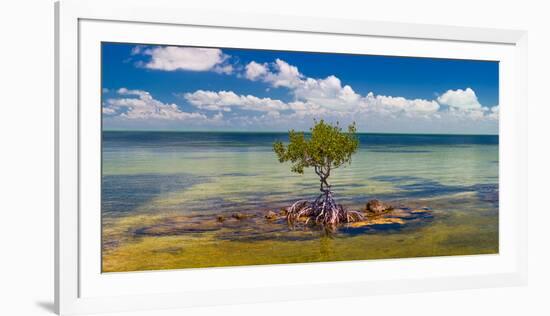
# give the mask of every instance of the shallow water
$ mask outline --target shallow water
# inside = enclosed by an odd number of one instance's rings
[[[317,196],[319,181],[312,171],[302,175],[291,174],[289,166],[278,162],[271,148],[275,140],[286,140],[286,134],[275,133],[122,132],[103,132],[102,216],[103,220],[103,270],[107,272],[221,266],[429,256],[498,253],[498,136],[408,135],[360,134],[360,151],[355,154],[351,165],[334,171],[330,179],[338,202],[350,208],[362,209],[369,199],[376,198],[413,208],[430,208],[433,216],[420,222],[408,225],[394,225],[365,229],[341,228],[336,234],[328,236],[314,229],[293,229],[282,223],[268,223],[261,217],[269,210],[277,210],[296,200]],[[215,216],[222,214],[229,218],[235,212],[256,215],[253,219],[218,223]]]

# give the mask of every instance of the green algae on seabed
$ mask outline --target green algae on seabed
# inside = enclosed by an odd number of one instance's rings
[[[410,203],[414,205],[434,205],[434,220],[400,227],[353,233],[344,228],[332,236],[327,236],[316,230],[297,230],[285,229],[266,220],[235,221],[223,224],[217,223],[214,218],[210,221],[189,222],[179,226],[180,231],[170,230],[177,218],[174,214],[138,215],[107,223],[104,233],[103,262],[103,272],[111,272],[253,265],[399,258],[498,253],[498,221],[490,207],[485,207],[471,194],[460,194],[453,197]],[[441,210],[439,206],[452,204],[449,199],[460,201],[464,209]],[[135,229],[153,227],[158,229],[146,232]],[[110,246],[109,240],[117,240],[116,246]],[[470,211],[477,204],[477,212]]]

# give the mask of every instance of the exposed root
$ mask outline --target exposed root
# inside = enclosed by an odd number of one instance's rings
[[[304,220],[306,225],[312,221],[316,224],[324,226],[326,228],[332,229],[342,223],[349,223],[363,220],[364,216],[359,212],[344,209],[342,205],[336,203],[333,198],[331,190],[325,190],[322,194],[317,197],[314,201],[300,200],[291,205],[287,210],[287,219],[290,225],[300,220]]]

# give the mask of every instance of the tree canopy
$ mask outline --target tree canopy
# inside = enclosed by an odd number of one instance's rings
[[[351,162],[351,155],[357,151],[359,145],[359,141],[356,135],[356,127],[354,122],[348,126],[347,132],[344,132],[337,122],[335,126],[322,120],[314,122],[314,126],[310,130],[309,135],[303,132],[289,131],[289,142],[286,146],[280,141],[274,142],[273,149],[281,163],[289,161],[292,163],[291,171],[296,173],[303,174],[305,168],[313,167],[322,180],[326,180],[330,174],[331,170]]]

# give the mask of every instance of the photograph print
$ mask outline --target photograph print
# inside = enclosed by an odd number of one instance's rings
[[[105,42],[101,43],[101,115],[102,119],[101,196],[102,272],[117,272],[384,259],[493,254],[499,253],[499,62],[490,61],[312,52]]]

